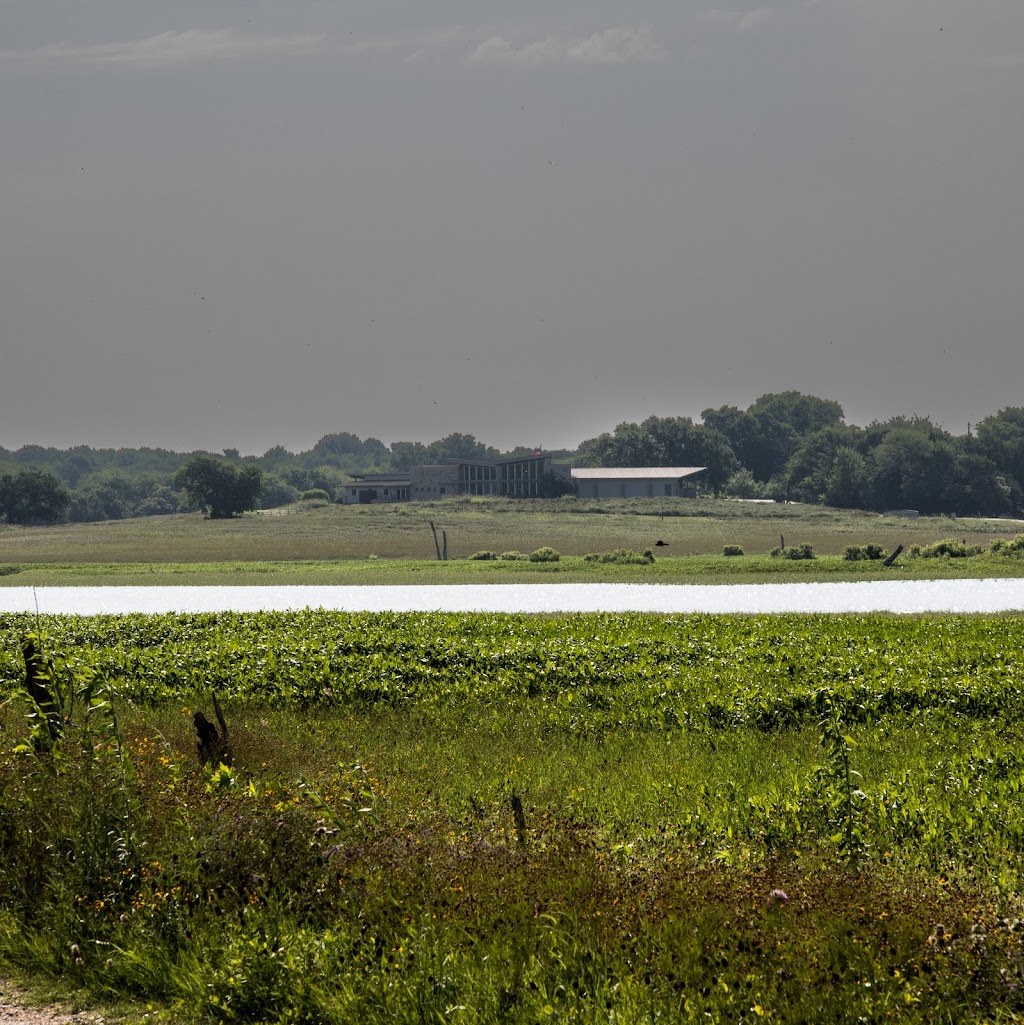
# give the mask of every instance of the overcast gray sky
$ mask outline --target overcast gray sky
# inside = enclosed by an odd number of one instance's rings
[[[327,432],[428,441],[459,430],[495,446],[572,447],[626,419],[689,414],[791,388],[840,401],[851,424],[898,414],[929,415],[954,433],[1003,407],[1024,404],[1024,13],[1020,0],[567,0],[563,3],[444,0],[0,0],[0,445],[158,446],[175,449],[307,449]]]

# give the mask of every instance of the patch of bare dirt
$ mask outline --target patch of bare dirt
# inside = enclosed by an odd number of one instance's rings
[[[0,1025],[103,1025],[105,1018],[96,1011],[74,1011],[71,1006],[63,1003],[57,1003],[38,1005],[29,1002],[26,990],[8,981],[0,981]]]

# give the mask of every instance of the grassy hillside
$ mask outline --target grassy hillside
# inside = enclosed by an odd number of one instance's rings
[[[1024,529],[1022,521],[922,518],[914,520],[812,506],[763,504],[708,500],[517,501],[469,498],[437,503],[366,507],[329,505],[318,507],[295,506],[222,521],[206,520],[196,514],[32,528],[0,527],[0,563],[277,561],[295,559],[433,559],[436,553],[429,523],[447,532],[450,556],[458,560],[482,549],[531,551],[547,544],[570,556],[621,547],[643,549],[660,539],[668,542],[672,555],[720,554],[724,544],[740,544],[750,554],[767,554],[785,534],[786,544],[811,543],[819,554],[841,554],[845,545],[875,542],[886,546],[924,544],[950,535],[985,545],[995,537],[1011,537]]]

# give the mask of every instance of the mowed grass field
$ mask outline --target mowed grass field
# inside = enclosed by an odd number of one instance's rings
[[[849,563],[840,559],[846,545],[874,543],[891,550],[950,537],[987,547],[994,538],[1011,538],[1024,530],[1024,521],[933,518],[911,519],[820,507],[709,500],[516,501],[466,498],[437,503],[378,506],[299,505],[216,522],[195,514],[48,527],[0,527],[0,585],[21,586],[67,583],[223,583],[228,575],[231,583],[440,583],[466,579],[482,582],[520,581],[534,575],[565,580],[668,580],[717,577],[741,583],[781,573],[807,579],[875,576],[885,571],[878,563]],[[1019,575],[1022,563],[1014,559],[902,560],[894,572],[916,577]],[[654,566],[608,566],[582,562],[583,555],[622,548],[640,551],[653,546],[658,558]],[[468,558],[479,551],[528,553],[548,545],[565,557],[558,563],[473,562]],[[767,554],[784,539],[786,545],[811,544],[819,558],[810,563],[770,559]],[[438,564],[432,522],[440,544],[446,534],[449,563]],[[741,545],[746,558],[722,558],[723,545]]]

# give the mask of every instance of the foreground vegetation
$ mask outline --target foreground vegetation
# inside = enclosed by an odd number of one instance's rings
[[[0,617],[0,681],[6,690],[0,763],[0,956],[35,977],[61,976],[93,998],[135,995],[177,1015],[223,1021],[831,1021],[1008,1021],[1024,1013],[1020,885],[1024,831],[1020,617],[825,617],[370,615],[308,612],[284,614],[66,618]],[[21,637],[42,630],[66,726],[58,740],[22,692]],[[212,718],[211,695],[218,694],[230,729],[233,765],[200,767],[191,718],[198,708]]]

